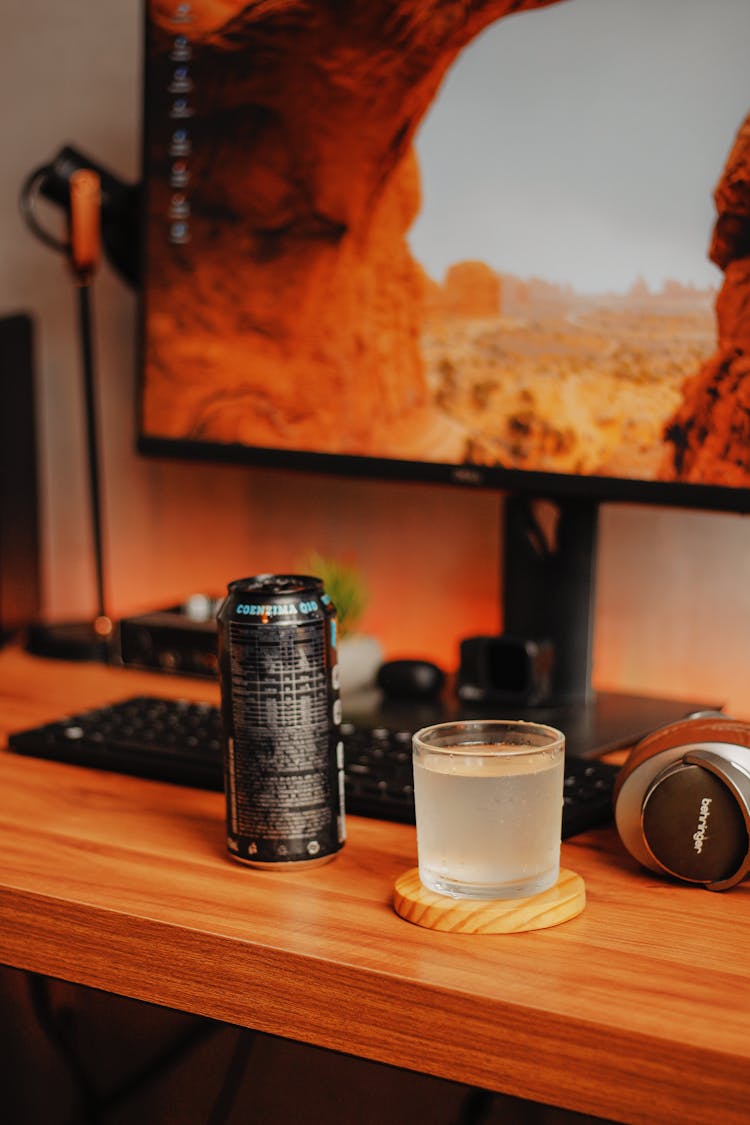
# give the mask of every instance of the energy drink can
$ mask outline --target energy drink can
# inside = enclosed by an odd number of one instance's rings
[[[261,575],[232,582],[218,614],[219,653],[228,847],[232,857],[257,867],[280,869],[317,864],[328,861],[342,848],[345,837],[343,747],[340,737],[341,710],[336,649],[336,611],[319,578],[297,575]]]

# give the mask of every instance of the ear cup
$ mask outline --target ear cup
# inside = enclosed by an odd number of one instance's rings
[[[625,846],[638,861],[650,869],[715,889],[725,889],[744,878],[750,869],[750,724],[717,716],[702,716],[673,723],[652,732],[633,749],[618,777],[614,794],[616,827]]]

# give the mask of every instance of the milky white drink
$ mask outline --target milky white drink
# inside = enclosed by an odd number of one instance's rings
[[[559,873],[564,760],[564,746],[561,735],[557,744],[524,752],[524,746],[493,743],[418,750],[415,743],[414,769],[419,871],[422,884],[440,893],[471,898],[509,898],[533,895],[555,884]]]

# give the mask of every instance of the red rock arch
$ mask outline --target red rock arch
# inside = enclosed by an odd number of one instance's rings
[[[716,302],[718,350],[685,385],[683,404],[665,429],[665,438],[670,447],[661,474],[664,479],[750,488],[750,114],[741,126],[714,194],[717,216],[709,256],[724,272],[724,281]]]
[[[433,412],[423,428],[416,423],[428,400],[419,343],[425,276],[409,252],[405,236],[419,207],[419,181],[411,141],[449,66],[463,47],[484,27],[509,13],[546,6],[555,0],[215,0],[193,5],[196,85],[211,96],[213,130],[196,144],[195,182],[208,185],[196,193],[191,221],[202,246],[200,262],[181,261],[172,248],[155,261],[163,300],[151,323],[144,422],[150,433],[303,448],[326,441],[331,451],[379,449],[384,431],[404,456],[419,456],[413,435],[429,445],[436,422]],[[174,34],[172,0],[157,0],[157,51],[167,52]],[[155,223],[167,211],[166,187],[152,191],[149,206]],[[236,220],[232,227],[215,219],[229,214]],[[456,434],[454,455],[460,456],[463,438]],[[200,117],[190,126],[200,133]]]

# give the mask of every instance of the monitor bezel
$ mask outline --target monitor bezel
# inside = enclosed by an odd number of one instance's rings
[[[687,509],[745,514],[750,513],[750,489],[716,485],[577,474],[573,475],[468,463],[451,464],[273,448],[252,447],[241,444],[157,437],[143,432],[140,414],[137,450],[145,456],[207,463],[245,465],[300,472],[310,472],[350,479],[442,484],[465,489],[481,489],[555,499],[577,498],[603,502],[642,504]]]

